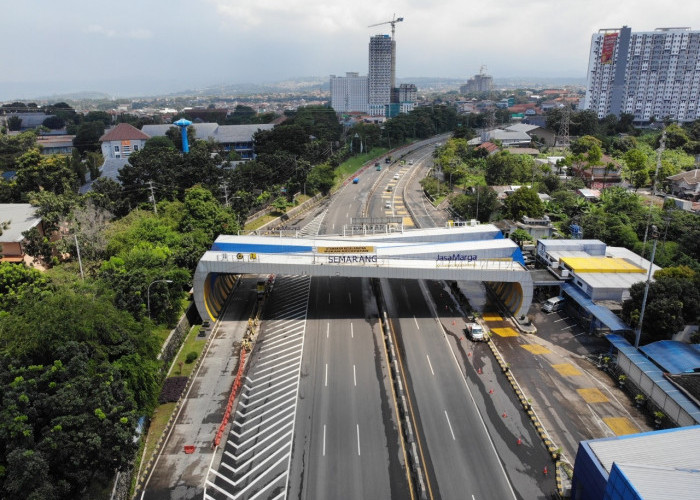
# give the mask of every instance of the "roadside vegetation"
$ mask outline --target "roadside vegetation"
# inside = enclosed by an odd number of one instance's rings
[[[25,233],[27,253],[35,257],[32,265],[0,263],[0,498],[106,498],[116,471],[125,470],[144,448],[150,453],[171,413],[173,403],[157,404],[168,369],[172,377],[187,377],[205,345],[193,329],[173,366],[166,367],[156,358],[165,339],[190,302],[187,295],[198,260],[219,234],[231,234],[240,230],[250,214],[271,205],[276,212],[319,192],[327,194],[341,177],[372,156],[409,141],[454,129],[456,112],[442,105],[392,119],[383,128],[363,123],[344,131],[331,108],[309,106],[289,113],[284,124],[255,136],[257,159],[231,167],[232,156],[193,136],[190,154],[182,155],[176,134],[150,139],[143,150],[133,153],[116,181],[99,177],[99,138],[113,119],[105,112],[77,113],[64,102],[42,109],[59,117],[45,126],[64,126],[77,135],[74,155],[40,155],[34,131],[11,135],[0,132],[0,173],[11,171],[14,175],[0,178],[0,203],[32,203],[42,218],[45,233],[35,230]],[[232,118],[235,123],[263,123],[271,117],[250,115],[247,109],[237,109]],[[147,445],[134,440],[137,424],[142,417],[152,420]],[[77,188],[92,178],[92,190],[81,196]],[[119,119],[140,126],[126,115]],[[0,216],[0,228],[11,224]]]

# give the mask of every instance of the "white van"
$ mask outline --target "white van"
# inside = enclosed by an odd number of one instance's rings
[[[548,313],[557,311],[563,308],[565,300],[564,297],[559,296],[555,297],[551,297],[543,304],[542,309],[543,311]]]

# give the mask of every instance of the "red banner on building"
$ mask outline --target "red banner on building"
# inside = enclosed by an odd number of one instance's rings
[[[619,33],[610,33],[604,35],[603,43],[601,53],[601,64],[611,64],[613,61],[613,56],[617,38]]]

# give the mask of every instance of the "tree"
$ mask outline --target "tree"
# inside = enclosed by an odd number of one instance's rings
[[[17,184],[20,191],[26,195],[29,192],[42,190],[58,194],[73,192],[78,187],[78,178],[70,164],[70,160],[57,155],[49,156],[43,156],[35,149],[26,153],[19,158],[17,164]]]
[[[491,187],[477,185],[473,188],[473,192],[469,194],[458,195],[450,200],[450,205],[451,209],[464,219],[477,219],[481,222],[488,222],[492,214],[496,212],[499,204],[496,192]]]
[[[51,292],[49,281],[42,273],[35,269],[27,267],[23,264],[0,262],[0,310],[7,312],[22,301],[38,296],[42,296]]]
[[[307,187],[314,191],[320,191],[322,194],[327,195],[335,184],[335,172],[332,167],[326,164],[321,164],[312,168],[307,178]]]
[[[649,289],[642,333],[647,341],[669,339],[686,324],[697,323],[700,313],[700,275],[685,266],[677,268],[668,268],[662,271],[657,271]],[[630,298],[623,303],[622,316],[629,324],[635,326],[639,319],[645,283],[640,281],[630,288]]]
[[[518,182],[526,182],[532,179],[535,167],[534,161],[532,157],[528,155],[520,155],[512,154],[506,151],[502,151],[490,156],[486,160],[486,171],[485,178],[488,185],[499,185],[512,184]]]
[[[100,151],[101,147],[100,138],[104,133],[105,129],[104,125],[101,121],[83,122],[78,128],[73,143],[75,148],[79,151],[81,155],[88,151]]]
[[[526,187],[522,187],[506,198],[504,203],[506,216],[514,220],[520,220],[524,216],[536,218],[544,216],[544,206],[537,193],[536,190]]]
[[[22,123],[22,119],[18,116],[14,115],[8,118],[6,122],[7,126],[10,131],[17,131],[21,130]]]
[[[62,129],[65,125],[65,120],[58,116],[48,116],[42,123],[42,125],[50,129],[55,130]]]

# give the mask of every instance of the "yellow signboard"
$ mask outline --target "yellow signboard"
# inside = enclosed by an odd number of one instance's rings
[[[373,246],[355,246],[351,247],[317,247],[317,253],[349,254],[360,253],[373,253],[375,250]]]

